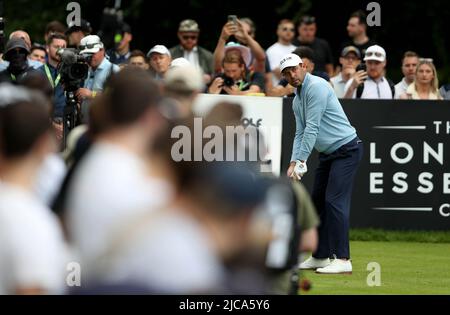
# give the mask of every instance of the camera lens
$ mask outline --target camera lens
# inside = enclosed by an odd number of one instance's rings
[[[234,80],[232,78],[225,76],[224,79],[224,85],[230,87],[234,85]]]
[[[70,69],[70,75],[71,79],[76,80],[83,80],[86,76],[88,72],[88,66],[85,64],[74,64]]]

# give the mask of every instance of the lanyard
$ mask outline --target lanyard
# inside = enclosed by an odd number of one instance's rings
[[[239,85],[239,90],[242,91],[246,86],[247,88],[248,82],[244,82],[243,80],[240,80]]]
[[[50,70],[47,64],[44,65],[44,66],[46,74],[50,83],[51,84],[53,89],[59,84],[61,77],[59,73],[55,81],[53,81],[52,74],[51,76]]]

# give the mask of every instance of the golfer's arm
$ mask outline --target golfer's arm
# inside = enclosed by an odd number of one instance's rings
[[[309,156],[313,149],[316,142],[319,131],[321,121],[324,114],[327,102],[328,95],[327,91],[323,89],[320,85],[316,85],[309,88],[309,93],[306,94],[307,100],[306,105],[306,109],[305,113],[306,124],[302,141],[300,145],[298,160],[304,161],[308,160]]]
[[[301,124],[300,117],[298,117],[295,113],[296,126],[296,130],[293,145],[292,155],[291,158],[291,162],[295,162],[298,158],[300,151],[300,147],[303,140],[303,137],[304,131]]]

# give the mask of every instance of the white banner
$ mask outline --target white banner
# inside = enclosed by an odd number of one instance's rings
[[[265,139],[266,144],[268,148],[268,154],[264,159],[271,160],[272,172],[276,175],[280,175],[281,162],[283,107],[282,98],[266,97],[240,96],[201,94],[198,97],[194,106],[194,113],[202,116],[206,114],[219,102],[228,102],[240,104],[243,108],[244,117],[243,122],[243,126],[252,125],[258,127]]]

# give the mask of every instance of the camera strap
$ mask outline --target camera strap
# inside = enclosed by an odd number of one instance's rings
[[[61,79],[61,75],[59,73],[58,76],[57,75],[56,79],[54,82],[49,68],[47,64],[44,65],[44,66],[46,74],[51,85],[54,90],[58,85]]]

